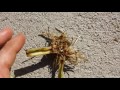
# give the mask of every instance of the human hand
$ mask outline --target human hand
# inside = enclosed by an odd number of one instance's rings
[[[23,46],[25,42],[25,36],[21,33],[14,37],[12,37],[13,33],[12,29],[8,28],[3,29],[5,30],[0,31],[0,78],[10,78],[10,69],[14,62],[16,57],[16,55],[20,50]]]

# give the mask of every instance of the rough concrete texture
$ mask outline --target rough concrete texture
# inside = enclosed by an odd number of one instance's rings
[[[80,36],[79,41],[75,44],[75,48],[79,50],[86,55],[88,61],[79,63],[73,70],[74,71],[66,71],[65,73],[65,77],[68,78],[94,78],[98,77],[99,78],[120,77],[120,13],[118,12],[0,12],[0,26],[1,30],[4,27],[9,26],[13,28],[14,29],[14,33],[15,35],[19,33],[19,32],[23,32],[26,36],[26,42],[24,46],[17,56],[16,61],[13,66],[12,69],[14,72],[17,78],[51,78],[51,74],[50,72],[48,59],[41,59],[44,57],[40,56],[30,59],[26,57],[25,50],[26,49],[34,47],[41,47],[45,46],[46,40],[41,37],[37,35],[41,33],[41,32],[46,31],[47,31],[48,27],[50,27],[50,31],[55,33],[56,32],[54,28],[56,27],[59,29],[63,30],[67,33],[69,37],[76,37]]]

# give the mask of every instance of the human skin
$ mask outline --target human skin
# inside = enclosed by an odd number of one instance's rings
[[[13,30],[10,28],[5,28],[1,31],[0,32],[0,78],[10,78],[10,70],[12,65],[14,64],[17,53],[20,51],[23,46],[25,42],[25,38],[24,34],[20,33],[17,35],[13,37]]]

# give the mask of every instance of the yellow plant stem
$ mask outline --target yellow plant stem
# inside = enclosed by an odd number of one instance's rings
[[[58,74],[58,78],[63,78],[64,76],[63,71],[64,65],[64,61],[61,61],[60,66],[59,64]]]
[[[26,53],[28,57],[30,57],[42,55],[50,54],[51,52],[51,47],[46,47],[42,48],[34,48],[26,50]]]
[[[39,52],[27,53],[27,56],[30,57],[42,55],[50,54],[52,52],[50,51],[45,51],[43,52]]]
[[[26,53],[30,53],[42,51],[48,51],[52,48],[50,47],[45,47],[43,48],[34,48],[26,50]]]

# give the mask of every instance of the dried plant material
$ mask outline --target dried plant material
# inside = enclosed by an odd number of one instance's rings
[[[72,64],[76,65],[78,61],[78,58],[84,59],[85,57],[80,52],[76,51],[72,48],[73,43],[70,42],[66,36],[67,35],[60,30],[56,29],[58,31],[62,34],[58,36],[56,35],[54,35],[48,32],[49,33],[42,33],[41,35],[49,39],[50,41],[50,43],[48,47],[40,48],[35,48],[26,50],[26,52],[27,56],[31,57],[41,55],[51,54],[55,54],[56,56],[55,62],[54,60],[53,62],[54,67],[55,69],[58,65],[58,78],[62,78],[64,77],[63,72],[65,62],[70,62]],[[77,39],[75,42],[76,44]]]

